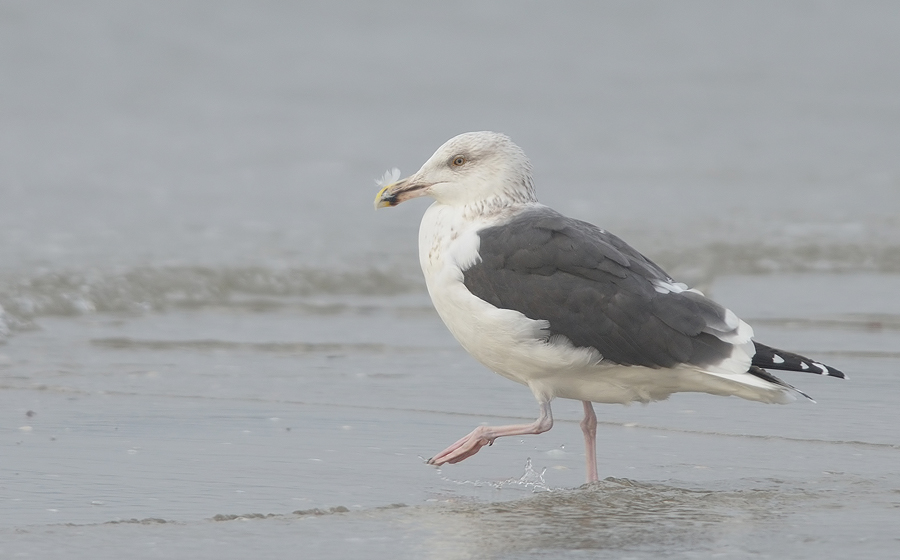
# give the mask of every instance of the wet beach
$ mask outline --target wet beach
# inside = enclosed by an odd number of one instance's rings
[[[0,143],[0,556],[12,558],[220,558],[294,556],[307,558],[892,558],[900,545],[900,421],[900,168],[895,151],[900,142],[900,16],[889,2],[853,6],[827,3],[572,4],[565,9],[533,3],[440,6],[347,4],[322,6],[196,2],[131,5],[87,1],[74,4],[0,3]],[[782,406],[687,393],[647,406],[597,405],[600,482],[585,486],[580,402],[554,401],[555,428],[539,436],[503,439],[462,463],[434,469],[423,461],[482,423],[531,422],[538,410],[529,390],[487,371],[458,346],[432,309],[417,263],[416,234],[425,200],[373,213],[374,180],[389,166],[412,172],[448,137],[479,128],[506,131],[530,156],[542,202],[619,234],[677,278],[697,286],[753,326],[758,340],[830,363],[848,373],[848,381],[785,372],[782,377],[816,399]]]

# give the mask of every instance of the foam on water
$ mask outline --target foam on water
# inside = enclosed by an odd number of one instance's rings
[[[415,263],[410,256],[405,266],[384,267],[340,268],[245,266],[147,266],[119,269],[88,268],[0,274],[0,337],[8,336],[10,330],[28,328],[37,317],[98,313],[141,313],[176,308],[194,308],[208,306],[238,306],[274,309],[295,302],[296,298],[323,295],[352,295],[385,296],[424,291],[424,284]],[[900,246],[885,247],[844,245],[792,246],[735,246],[714,244],[703,248],[647,251],[648,255],[679,279],[694,285],[706,286],[719,276],[734,274],[762,274],[809,272],[830,273],[865,272],[900,273]]]
[[[6,319],[14,328],[28,325],[27,321],[44,316],[81,315],[87,313],[142,313],[148,311],[162,311],[169,308],[194,308],[206,306],[253,305],[276,308],[298,297],[322,295],[393,295],[419,289],[419,282],[407,273],[367,268],[360,270],[332,270],[310,268],[218,267],[183,266],[179,267],[144,267],[114,271],[101,270],[44,272],[37,275],[11,274],[0,277],[0,324]]]
[[[10,320],[1,304],[0,307],[0,343],[4,342],[10,333],[10,328],[8,323]]]

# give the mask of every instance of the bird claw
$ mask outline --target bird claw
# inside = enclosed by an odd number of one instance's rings
[[[495,438],[491,437],[485,436],[483,428],[479,428],[474,431],[452,445],[427,461],[427,464],[438,466],[448,463],[454,464],[462,461],[475,454],[483,447],[492,445]]]

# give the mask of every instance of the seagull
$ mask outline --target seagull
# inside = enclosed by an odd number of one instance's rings
[[[587,222],[567,217],[537,202],[529,159],[506,135],[486,131],[461,134],[444,143],[416,173],[399,181],[387,174],[375,199],[376,210],[427,195],[434,200],[423,216],[419,231],[419,260],[435,310],[462,347],[487,368],[530,389],[539,404],[540,414],[532,424],[481,426],[427,461],[436,466],[461,462],[500,437],[543,433],[552,428],[551,400],[558,397],[583,401],[584,417],[580,424],[585,439],[587,482],[597,481],[595,403],[647,403],[666,399],[675,392],[699,392],[769,403],[786,403],[806,395],[766,370],[798,371],[845,378],[843,372],[814,360],[753,341],[753,329],[728,309],[674,279],[653,262],[614,235]]]

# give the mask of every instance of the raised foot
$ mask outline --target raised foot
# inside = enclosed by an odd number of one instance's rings
[[[545,432],[551,428],[553,423],[549,402],[540,402],[541,413],[538,419],[531,424],[499,426],[480,426],[469,434],[426,462],[430,464],[437,465],[460,462],[478,452],[484,446],[493,444],[495,438],[516,435],[537,434]]]
[[[470,433],[427,461],[427,464],[438,466],[448,463],[452,464],[460,462],[477,453],[482,447],[492,445],[495,438],[489,434],[489,428],[482,426],[477,428]]]

